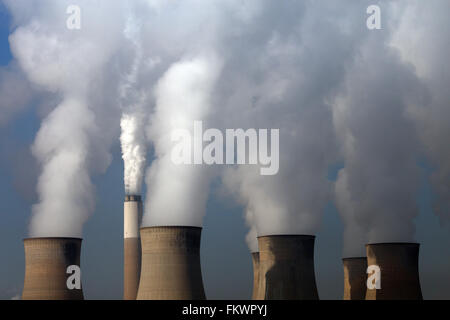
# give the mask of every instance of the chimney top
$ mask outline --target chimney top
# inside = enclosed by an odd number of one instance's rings
[[[140,202],[141,200],[141,196],[139,195],[125,195],[125,202]]]

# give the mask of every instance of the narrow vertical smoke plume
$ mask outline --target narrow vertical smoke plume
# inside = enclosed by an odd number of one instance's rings
[[[142,113],[136,113],[132,115],[128,114],[123,115],[120,123],[122,131],[120,139],[122,147],[122,155],[124,162],[124,173],[125,193],[135,195],[141,194],[141,189],[146,158],[146,147],[144,126],[143,115]]]
[[[139,21],[138,17],[130,16],[127,21],[125,32],[125,36],[132,44],[133,52],[128,55],[134,55],[134,60],[131,65],[129,71],[120,87],[121,101],[121,105],[123,112],[120,124],[121,130],[121,134],[120,138],[122,150],[122,156],[124,163],[124,175],[125,193],[131,195],[141,194],[141,189],[145,166],[147,147],[146,149],[145,126],[146,119],[145,104],[148,101],[146,95],[139,86],[139,71],[146,70],[143,66],[143,57],[142,46],[140,36],[141,28],[137,21]]]

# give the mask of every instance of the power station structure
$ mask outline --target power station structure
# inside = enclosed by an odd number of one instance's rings
[[[142,201],[140,195],[126,195],[124,203],[124,291],[123,296],[124,300],[136,300],[140,277],[141,261],[141,245],[139,233],[139,227],[142,214]]]
[[[139,300],[203,300],[206,298],[203,284],[200,261],[200,245],[202,228],[198,227],[176,226],[147,227],[141,228],[142,260],[141,273],[137,298]]]
[[[344,293],[343,300],[365,300],[367,285],[367,257],[352,257],[343,259],[344,279]]]
[[[419,243],[374,243],[366,245],[367,257],[368,266],[375,265],[380,268],[381,289],[371,289],[367,288],[366,295],[366,300],[423,300],[420,283],[418,262],[419,254]]]
[[[259,273],[260,275],[259,268],[259,252],[254,252],[250,255],[252,256],[253,272],[253,285],[252,300],[257,300],[259,295],[258,288],[259,290]]]
[[[318,300],[319,298],[315,279],[314,260],[314,248],[315,236],[307,235],[270,235],[258,237],[259,251],[259,275],[258,300]]]
[[[79,288],[71,286],[71,276],[78,271],[75,269],[80,267],[80,256],[82,239],[76,238],[30,238],[24,239],[25,257],[25,271],[24,286],[22,296],[22,300],[84,300],[83,293],[81,286],[81,279],[79,279]],[[79,273],[74,275],[75,277],[80,275]]]

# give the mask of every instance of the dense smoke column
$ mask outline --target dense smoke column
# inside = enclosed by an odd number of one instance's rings
[[[9,39],[12,53],[18,65],[32,85],[37,88],[47,105],[43,117],[40,128],[32,147],[32,152],[40,165],[41,170],[37,186],[38,202],[32,208],[33,213],[30,224],[30,237],[81,237],[83,224],[94,210],[95,202],[95,191],[91,179],[92,175],[105,172],[111,161],[110,147],[116,136],[118,119],[118,95],[111,89],[117,86],[118,80],[117,51],[121,48],[123,24],[123,2],[108,3],[108,19],[104,19],[104,2],[79,1],[78,5],[83,9],[83,24],[81,29],[75,31],[66,26],[67,12],[70,1],[4,1],[10,11],[17,26]],[[104,37],[104,30],[109,30],[110,36]]]
[[[343,258],[344,278],[344,291],[343,300],[365,300],[367,285],[366,287],[367,275],[367,257],[353,257],[351,258]]]
[[[377,243],[366,245],[367,253],[367,262],[368,266],[374,265],[380,267],[381,284],[381,288],[377,289],[373,289],[367,288],[366,295],[366,300],[423,300],[419,276],[419,244],[415,243]]]
[[[448,62],[448,52],[450,52],[450,44],[446,39],[450,37],[449,28],[445,27],[448,22],[446,13],[450,8],[450,3],[446,1],[435,0],[426,2],[418,0],[412,0],[406,4],[394,2],[391,5],[395,11],[403,13],[399,16],[399,24],[393,34],[391,43],[399,52],[403,60],[413,66],[416,75],[424,85],[428,94],[427,100],[422,103],[409,103],[408,113],[414,121],[422,144],[422,151],[426,158],[427,166],[433,168],[429,174],[433,192],[433,210],[443,225],[448,225],[450,221],[450,150],[447,146],[450,133],[450,110],[449,106],[450,96],[450,66]]]
[[[226,185],[246,208],[248,224],[252,230],[248,238],[252,240],[254,232],[259,236],[274,234],[315,234],[320,226],[322,214],[326,205],[332,198],[332,185],[327,176],[329,166],[337,161],[336,135],[334,131],[331,105],[345,74],[346,68],[357,53],[356,49],[364,35],[355,18],[367,9],[361,3],[343,7],[331,2],[324,3],[306,2],[291,2],[280,5],[265,1],[248,11],[246,18],[232,25],[242,33],[232,39],[240,44],[249,42],[251,49],[233,44],[226,48],[231,60],[225,65],[223,78],[227,80],[223,95],[224,115],[219,123],[221,127],[254,128],[280,128],[279,171],[275,176],[261,176],[258,166],[242,166],[224,171],[223,180]],[[250,242],[250,249],[254,250],[254,245]]]
[[[336,204],[344,223],[344,257],[365,256],[364,243],[371,242],[386,242],[413,241],[415,232],[414,219],[419,212],[416,200],[420,182],[417,161],[420,149],[414,123],[408,115],[408,106],[414,103],[419,104],[425,101],[424,88],[410,66],[402,61],[397,52],[390,44],[390,38],[397,20],[391,11],[385,9],[385,20],[394,22],[385,25],[383,33],[372,33],[367,29],[367,36],[358,49],[358,54],[347,69],[345,78],[332,106],[334,125],[337,135],[344,166],[339,172],[335,187]]]
[[[22,295],[22,300],[83,300],[83,293],[80,281],[80,288],[68,288],[70,273],[75,271],[67,269],[71,266],[75,266],[80,267],[81,239],[71,238],[32,238],[24,240],[25,254],[25,272],[24,287]]]
[[[122,147],[122,157],[124,161],[124,174],[125,194],[130,195],[141,194],[141,190],[146,160],[146,151],[145,133],[143,129],[144,125],[144,117],[143,113],[139,113],[135,114],[123,114],[120,123],[122,131],[120,139]]]
[[[191,146],[196,144],[193,129],[194,121],[206,120],[211,106],[211,96],[216,79],[220,72],[221,62],[213,53],[206,53],[190,59],[186,58],[172,65],[159,81],[155,88],[156,105],[149,129],[149,136],[154,145],[156,159],[153,162],[147,173],[146,181],[148,190],[147,194],[143,226],[174,226],[178,225],[195,226],[201,226],[208,195],[211,168],[194,163],[196,156],[191,154],[191,163],[183,164],[176,164],[173,158],[174,134],[181,131],[186,134],[177,138],[189,140],[176,141],[191,153]]]

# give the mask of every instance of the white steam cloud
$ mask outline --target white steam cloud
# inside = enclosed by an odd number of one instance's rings
[[[30,98],[25,95],[19,100],[6,81],[14,73],[18,93],[27,91],[28,85],[46,92],[58,104],[50,106],[33,146],[33,153],[43,167],[38,186],[39,202],[34,206],[31,230],[32,236],[80,236],[84,222],[94,209],[94,187],[90,177],[106,170],[111,159],[109,148],[120,135],[125,169],[124,177],[126,193],[140,193],[148,143],[152,144],[155,158],[146,174],[147,193],[144,225],[202,225],[211,179],[220,173],[224,184],[243,205],[250,230],[247,240],[252,251],[257,251],[256,236],[274,234],[315,234],[320,226],[323,211],[329,201],[334,201],[345,225],[344,256],[362,255],[366,241],[412,241],[414,237],[420,167],[416,161],[424,155],[432,169],[431,180],[436,199],[434,210],[445,224],[450,220],[450,154],[448,146],[450,127],[448,52],[450,48],[446,14],[450,6],[445,0],[381,2],[382,30],[369,30],[366,26],[366,9],[372,2],[303,1],[241,0],[215,1],[192,0],[76,1],[82,9],[82,29],[75,32],[65,29],[66,9],[71,1],[31,0],[5,0],[17,27],[10,38],[12,52],[21,71],[0,71],[0,92],[11,92],[1,109],[7,111],[0,121],[6,122],[14,112],[11,104],[26,105]],[[173,130],[185,129],[192,133],[193,122],[200,120],[209,128],[230,129],[280,129],[279,174],[262,177],[257,166],[221,167],[174,165],[171,158]],[[344,163],[335,183],[329,179],[329,167],[340,162]]]
[[[154,143],[156,158],[148,172],[147,179],[148,191],[145,214],[143,222],[143,226],[158,225],[176,225],[201,226],[208,194],[210,173],[210,169],[200,165],[192,166],[180,166],[172,163],[172,132],[181,129],[185,129],[191,132],[192,142],[194,134],[192,133],[194,120],[205,120],[211,107],[211,93],[220,69],[220,63],[214,55],[207,55],[183,60],[173,65],[161,79],[155,88],[156,108],[149,129],[149,135]]]
[[[146,161],[147,143],[145,135],[146,115],[145,109],[147,101],[147,96],[143,90],[138,87],[139,83],[139,73],[144,69],[142,48],[140,40],[140,26],[137,21],[139,21],[137,17],[129,16],[125,32],[125,36],[133,45],[134,52],[128,54],[131,56],[134,54],[134,60],[130,67],[130,71],[126,76],[123,83],[120,88],[122,109],[124,110],[120,123],[121,130],[121,134],[120,138],[122,150],[122,156],[124,163],[124,174],[125,194],[140,195]]]
[[[414,0],[405,8],[399,22],[399,27],[394,31],[392,45],[398,49],[405,62],[413,65],[418,76],[426,88],[429,96],[427,102],[419,105],[409,105],[409,112],[416,124],[425,155],[433,168],[433,172],[430,178],[434,193],[434,211],[439,217],[441,222],[448,226],[450,222],[450,148],[448,147],[450,134],[450,96],[449,92],[450,80],[450,67],[447,61],[450,50],[450,30],[447,26],[448,21],[446,13],[450,10],[450,3],[446,1],[434,0],[425,2]],[[400,10],[399,5],[395,4],[393,9]]]
[[[33,153],[39,162],[42,169],[38,183],[39,202],[33,206],[33,214],[30,225],[30,233],[31,237],[52,236],[66,236],[81,237],[83,224],[94,209],[95,201],[95,191],[91,179],[91,174],[104,172],[111,161],[111,156],[108,150],[114,135],[111,129],[111,116],[116,114],[110,93],[118,76],[108,73],[114,54],[120,47],[122,23],[122,9],[120,4],[109,4],[108,18],[103,16],[104,3],[93,4],[89,1],[79,1],[79,6],[90,9],[85,11],[84,29],[73,31],[66,28],[66,10],[70,1],[5,1],[11,12],[18,27],[10,37],[10,42],[12,53],[29,81],[43,90],[57,97],[57,103],[43,121],[32,148]],[[105,30],[120,36],[104,37]]]
[[[143,172],[145,167],[146,157],[146,143],[143,118],[145,114],[140,113],[136,114],[123,114],[120,124],[122,131],[120,139],[122,147],[122,155],[124,162],[124,174],[125,190],[126,194],[130,194],[137,195],[141,193],[141,189],[143,178]]]

